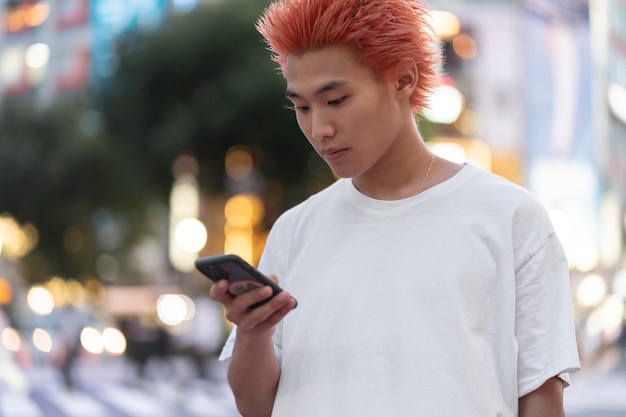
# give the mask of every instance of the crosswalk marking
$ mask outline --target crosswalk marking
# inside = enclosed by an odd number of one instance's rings
[[[199,380],[192,380],[183,385],[178,381],[146,381],[138,386],[125,380],[102,379],[98,378],[83,382],[80,389],[69,390],[49,372],[42,372],[32,381],[37,381],[31,393],[19,393],[12,390],[4,390],[0,388],[0,417],[47,417],[51,415],[62,417],[111,417],[115,416],[134,417],[240,417],[234,404],[232,393],[224,381],[214,382]]]
[[[137,389],[132,389],[122,386],[107,385],[99,388],[98,393],[105,402],[111,406],[118,408],[130,416],[142,417],[146,416],[157,417],[170,417],[177,414],[173,410],[161,401],[156,401],[155,397]]]
[[[36,403],[28,396],[17,393],[0,393],[0,416],[5,417],[44,417]]]
[[[235,414],[235,409],[232,403],[227,396],[221,399],[201,394],[203,393],[196,391],[190,394],[186,399],[185,404],[185,410],[191,415],[195,417],[212,417],[233,416],[239,414]]]
[[[575,376],[572,381],[572,385],[565,390],[564,395],[564,407],[567,414],[582,413],[589,412],[592,416],[594,411],[622,411],[626,417],[626,374],[614,374],[582,375]]]
[[[225,373],[220,367],[210,380],[198,379],[194,376],[163,374],[140,382],[123,370],[104,367],[84,367],[77,377],[78,388],[73,391],[66,389],[57,373],[44,369],[32,370],[30,376],[32,393],[13,391],[0,383],[0,417],[121,417],[240,417],[236,410],[232,394],[226,382]],[[617,370],[609,372],[572,374],[572,385],[565,390],[564,399],[566,415],[573,417],[626,417],[626,372]]]
[[[46,400],[63,412],[66,417],[83,417],[87,416],[92,417],[108,417],[109,414],[106,408],[100,403],[91,397],[83,393],[74,391],[53,390],[46,398]]]

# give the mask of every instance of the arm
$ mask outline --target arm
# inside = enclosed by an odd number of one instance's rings
[[[556,376],[549,379],[539,388],[519,398],[519,417],[564,417],[563,400],[563,390],[564,386],[562,380]]]
[[[271,296],[272,292],[271,288],[265,287],[234,297],[229,294],[226,279],[214,284],[211,290],[211,297],[225,305],[226,318],[237,325],[237,333],[234,347],[228,370],[228,380],[233,392],[240,413],[245,417],[263,417],[270,416],[272,411],[280,375],[280,368],[275,356],[272,336],[278,323],[295,307],[295,302],[286,291],[282,291],[266,303],[250,311],[249,306],[267,298]]]
[[[269,417],[272,411],[280,376],[280,369],[274,354],[274,349],[271,337],[260,339],[254,339],[238,331],[233,352],[228,369],[228,380],[236,400],[238,410],[244,417]]]

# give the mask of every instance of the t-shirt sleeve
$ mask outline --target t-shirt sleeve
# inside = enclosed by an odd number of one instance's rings
[[[579,370],[580,366],[576,342],[568,265],[562,246],[556,235],[553,231],[544,245],[524,262],[516,272],[516,336],[518,344],[518,393],[520,397],[540,387],[546,380],[557,375],[569,385],[569,373]]]
[[[232,356],[235,340],[237,328],[238,327],[234,326],[231,331],[222,349],[218,358],[218,361],[226,365],[228,365]],[[276,341],[280,339],[279,335],[283,329],[280,323],[277,327],[277,331],[273,337],[274,341],[274,346],[276,357],[280,364],[282,357],[282,352],[280,346]]]
[[[219,362],[224,363],[222,364],[228,365],[232,356],[236,334],[236,326],[234,326],[231,331],[222,349],[218,358]]]

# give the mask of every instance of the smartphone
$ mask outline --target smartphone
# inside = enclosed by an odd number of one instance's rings
[[[195,261],[195,267],[214,282],[224,279],[228,280],[229,284],[229,292],[234,296],[236,296],[257,288],[264,286],[270,286],[273,291],[272,297],[282,291],[280,287],[239,256],[232,254],[225,254],[200,258]],[[251,306],[252,309],[268,301],[264,300]]]

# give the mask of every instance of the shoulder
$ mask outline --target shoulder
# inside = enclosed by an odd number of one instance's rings
[[[464,174],[465,180],[462,185],[457,188],[454,198],[462,202],[463,210],[467,216],[487,216],[492,222],[500,222],[518,237],[532,235],[539,239],[543,239],[554,232],[549,213],[544,203],[528,189],[505,178],[472,165],[468,165],[465,169],[470,168]]]
[[[472,165],[468,166],[471,175],[470,179],[467,183],[468,193],[472,193],[477,199],[486,200],[504,207],[515,208],[519,208],[523,210],[540,211],[545,211],[543,203],[529,190],[521,185],[494,173],[485,170]]]
[[[275,224],[294,222],[315,214],[319,212],[328,210],[344,198],[344,187],[343,180],[338,180],[333,183],[324,189],[312,195],[305,200],[290,208],[280,215]]]
[[[263,253],[262,262],[267,269],[281,273],[283,269],[276,267],[279,262],[275,261],[279,259],[284,261],[290,259],[289,255],[294,248],[298,246],[316,231],[321,230],[320,224],[337,205],[344,194],[342,180],[339,180],[317,193],[282,213],[274,223],[269,232]],[[268,266],[272,262],[274,263],[273,267]]]

